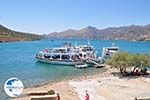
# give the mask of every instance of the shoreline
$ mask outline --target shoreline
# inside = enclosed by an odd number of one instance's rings
[[[51,80],[51,81],[40,84],[32,85],[28,87],[24,87],[24,89],[33,88],[44,86],[49,84],[53,84],[64,81],[75,80],[80,80],[85,79],[85,74],[77,76],[73,76],[61,79],[55,80]],[[101,68],[97,68],[98,70],[103,70],[103,71],[92,73],[91,74],[87,73],[86,72],[86,77],[90,77],[104,73],[109,69],[107,68],[103,67]],[[79,68],[79,70],[80,70],[80,69]],[[95,68],[95,69],[96,69],[96,68]]]
[[[70,85],[69,82],[70,81],[79,81],[87,79],[90,79],[96,77],[98,75],[102,75],[102,74],[107,72],[109,67],[107,66],[108,67],[100,68],[96,68],[100,70],[102,69],[105,70],[100,73],[93,73],[90,75],[85,75],[70,77],[66,79],[58,80],[57,80],[45,83],[36,85],[34,86],[24,88],[23,92],[21,96],[16,98],[11,98],[11,100],[30,100],[30,97],[27,95],[29,91],[35,90],[36,91],[37,90],[38,92],[41,87],[42,89],[44,92],[45,90],[43,90],[45,87],[48,87],[55,86],[56,83],[56,85],[60,84],[64,84],[62,85],[66,84]],[[78,96],[75,91],[74,93],[74,95],[75,93],[77,98]],[[73,99],[76,100],[81,100],[79,98],[77,99]],[[71,90],[73,93],[72,89],[73,91],[73,87],[71,86],[72,90]],[[61,100],[65,100],[67,99],[63,99]]]
[[[150,93],[149,89],[150,91],[150,79],[148,75],[148,77],[144,77],[130,78],[131,77],[125,78],[120,78],[117,76],[112,75],[112,72],[117,71],[117,70],[110,68],[108,70],[100,74],[98,74],[87,76],[82,76],[80,77],[67,80],[59,81],[55,82],[51,82],[46,84],[34,87],[29,88],[25,88],[21,97],[15,98],[11,100],[30,100],[30,96],[26,96],[29,91],[47,91],[51,89],[53,89],[59,93],[60,93],[61,99],[62,100],[84,100],[85,90],[89,90],[88,91],[90,95],[90,100],[99,100],[130,100],[131,98],[140,97],[149,97]],[[107,68],[109,67],[108,65]],[[115,91],[117,92],[114,92]],[[98,99],[95,99],[96,98]]]
[[[16,43],[27,42],[31,42],[44,40],[46,39],[34,39],[32,40],[20,40],[8,41],[0,41],[0,44],[11,43]]]
[[[43,82],[42,84],[40,83],[33,85],[27,86],[29,87],[24,87],[24,89],[30,88],[34,88],[42,86],[47,85],[51,83],[51,84],[59,82],[72,80],[79,79],[84,79],[85,77],[85,73],[77,76],[71,76],[59,79],[53,80],[48,80],[48,82]],[[86,72],[86,77],[90,77],[98,74],[101,74],[107,71],[109,69],[105,67],[101,67],[103,68],[95,68],[93,69],[97,69],[102,71],[92,72],[94,73]],[[82,69],[77,69],[80,70],[84,70]],[[93,67],[88,67],[91,68]],[[87,69],[88,69],[88,68],[87,67]]]

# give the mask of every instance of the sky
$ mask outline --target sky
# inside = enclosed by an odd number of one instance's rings
[[[143,25],[150,24],[150,0],[0,0],[0,24],[1,24],[11,29],[18,31],[34,33],[39,34],[47,34],[53,32],[58,32],[63,31],[67,29],[74,29],[78,30],[83,28],[87,26],[92,26],[101,29],[109,27],[114,27],[134,25]]]

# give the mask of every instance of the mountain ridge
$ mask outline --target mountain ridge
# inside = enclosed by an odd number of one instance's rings
[[[103,29],[99,29],[95,27],[92,26],[88,26],[82,29],[78,30],[70,29],[60,32],[54,32],[47,35],[48,38],[59,39],[95,39],[110,40],[114,40],[119,39],[123,40],[138,41],[150,40],[150,24],[146,25],[142,25],[144,26],[138,25],[123,26],[119,27],[111,27]]]
[[[0,42],[7,42],[22,41],[28,41],[39,40],[45,38],[43,36],[29,33],[15,31],[8,28],[0,24]]]

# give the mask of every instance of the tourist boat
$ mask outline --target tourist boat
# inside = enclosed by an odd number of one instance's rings
[[[112,56],[118,52],[119,52],[119,47],[114,45],[114,44],[113,42],[111,47],[104,47],[102,51],[102,59],[104,60],[112,58]]]
[[[96,56],[95,51],[93,47],[94,46],[88,45],[90,44],[86,45],[74,45],[66,43],[65,42],[64,46],[56,48],[45,49],[41,51],[39,51],[36,55],[36,57],[37,61],[44,62],[52,64],[70,65],[77,65],[87,63],[89,62],[85,62],[88,60],[86,59],[91,59],[95,61],[99,61],[99,60]]]

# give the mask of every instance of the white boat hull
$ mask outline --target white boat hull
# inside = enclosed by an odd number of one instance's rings
[[[87,64],[84,64],[80,65],[75,65],[76,68],[86,68],[87,66]]]
[[[85,62],[81,61],[71,61],[57,60],[53,60],[41,59],[37,58],[37,61],[51,64],[60,65],[66,65],[73,66],[79,64],[83,64]]]

